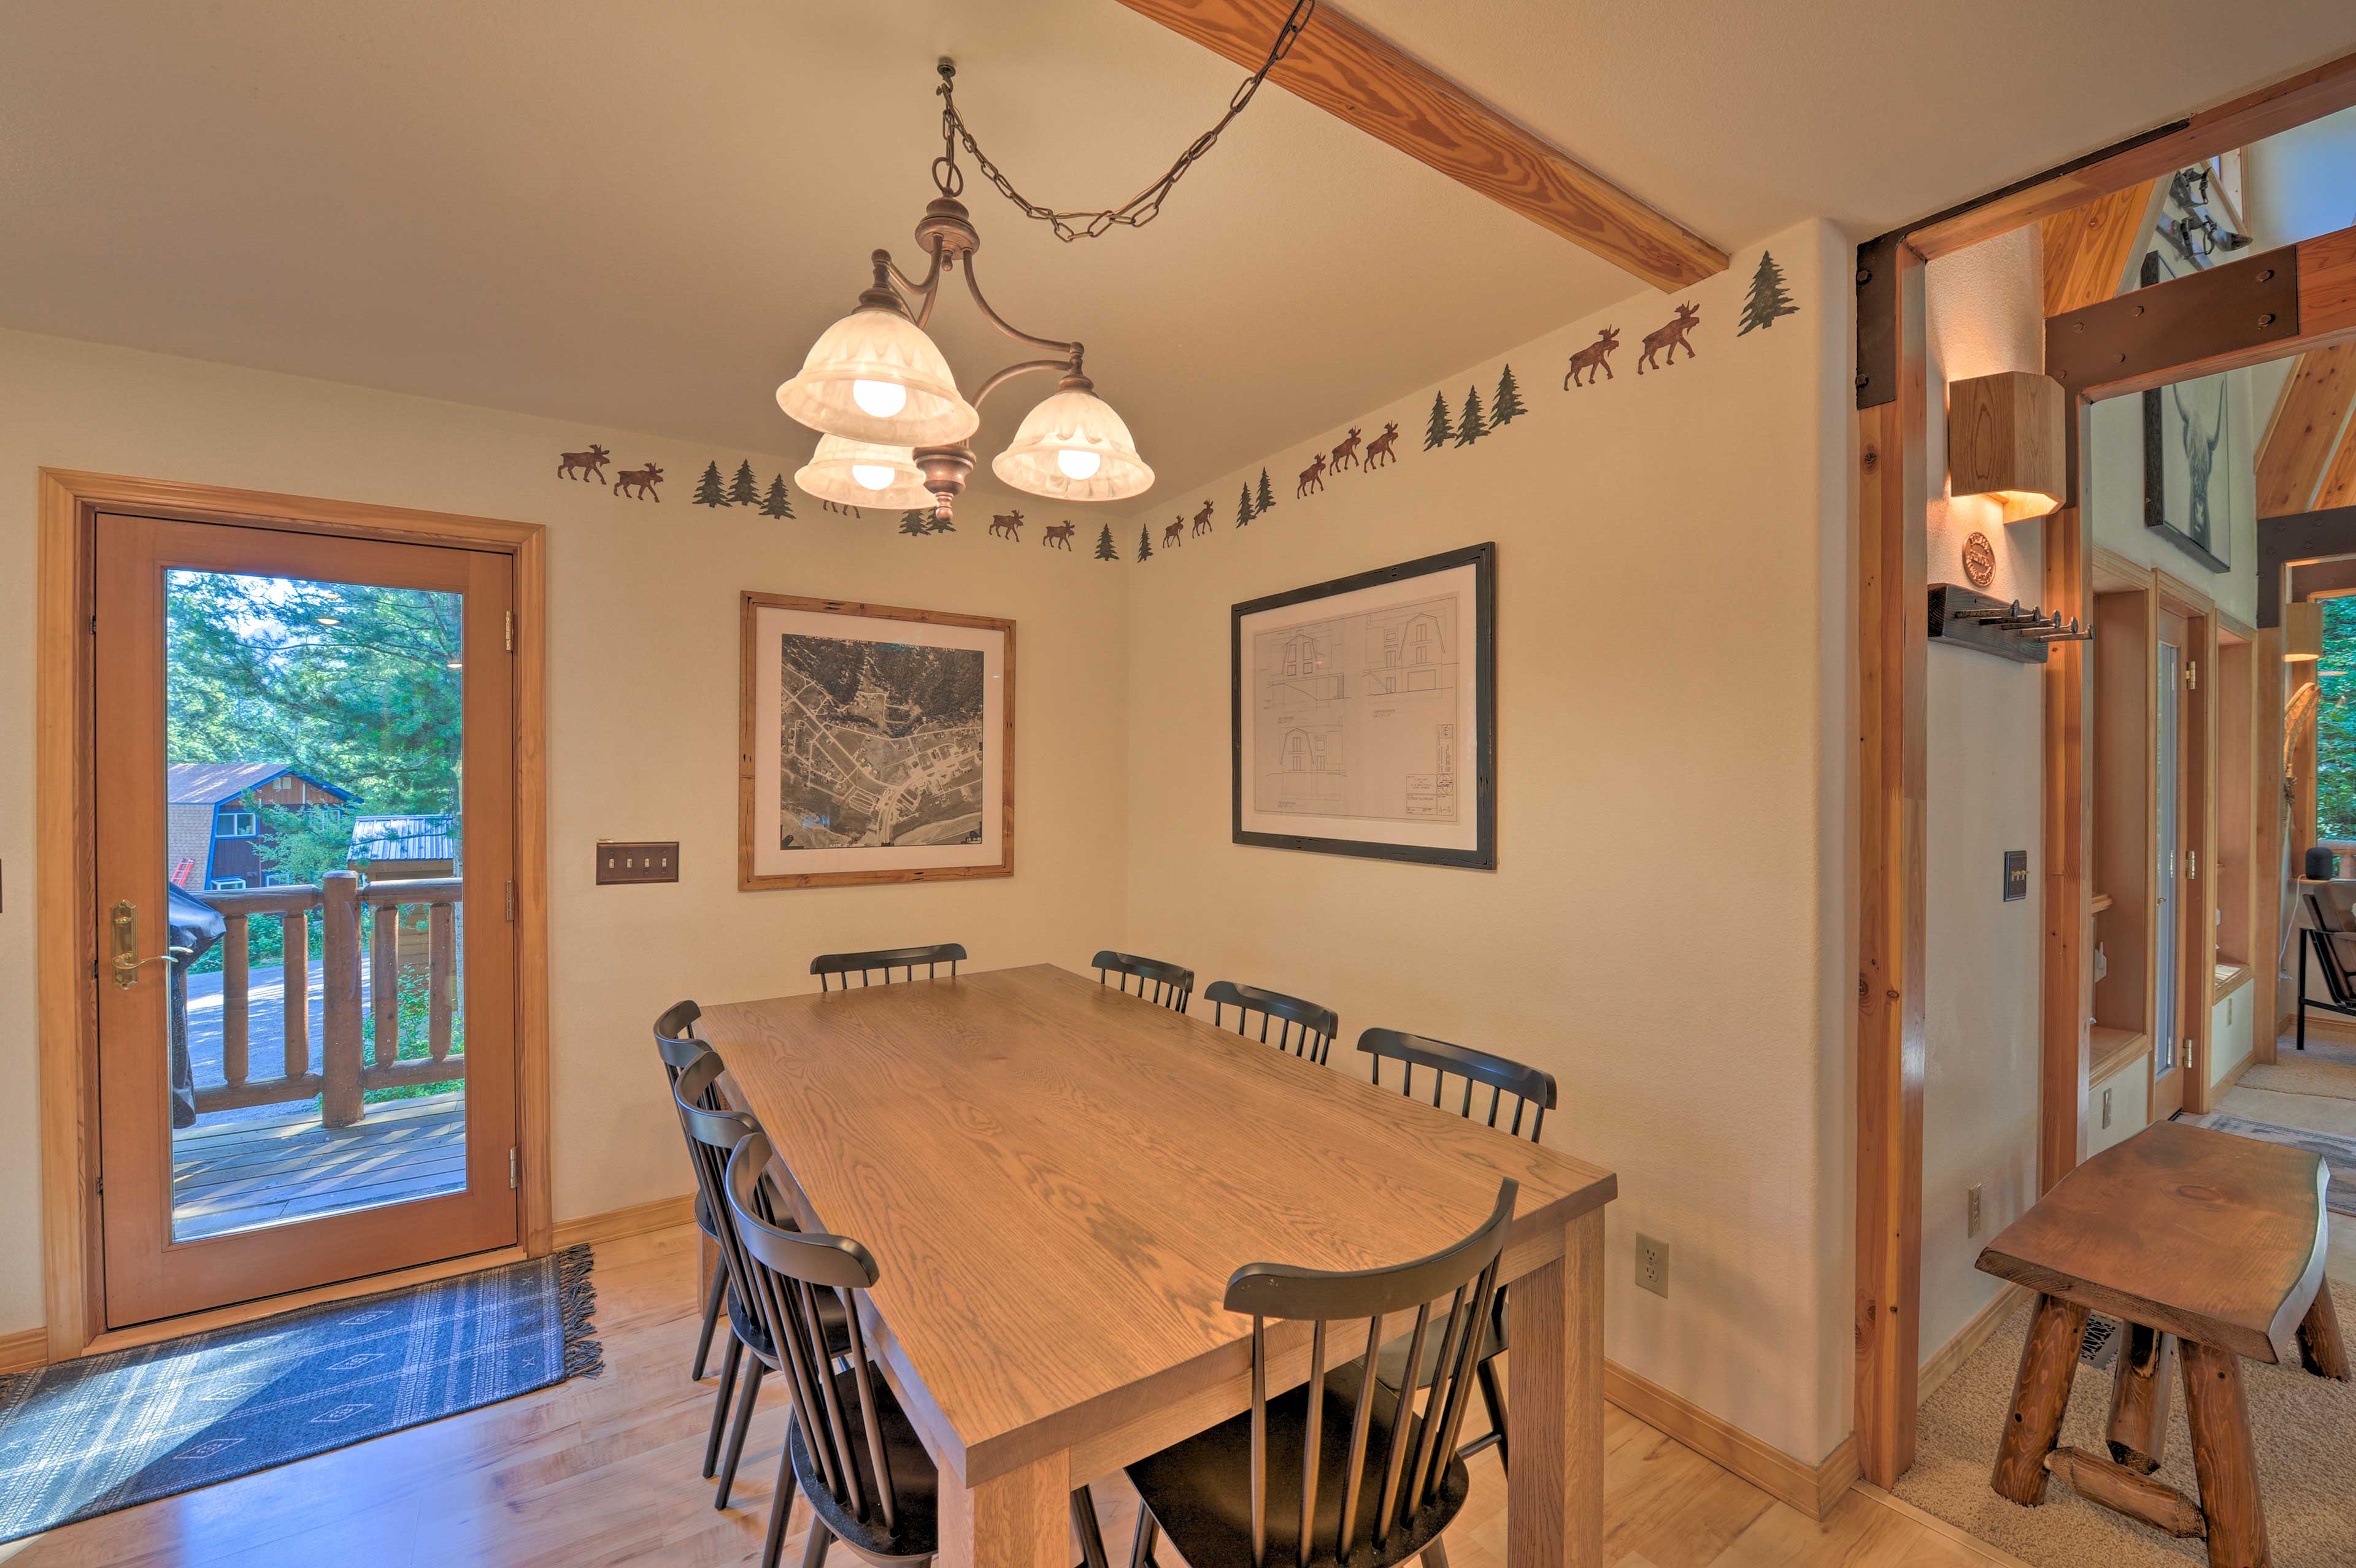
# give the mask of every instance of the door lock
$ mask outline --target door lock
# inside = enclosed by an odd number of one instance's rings
[[[137,984],[138,970],[148,964],[164,963],[176,959],[185,961],[193,955],[194,949],[187,947],[167,947],[164,953],[143,959],[137,957],[136,906],[129,900],[122,900],[113,905],[110,913],[112,936],[112,976],[114,983],[120,989],[130,990]]]

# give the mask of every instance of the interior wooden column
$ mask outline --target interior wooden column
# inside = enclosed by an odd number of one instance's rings
[[[2040,1127],[2039,1144],[2039,1192],[2049,1190],[2083,1157],[2091,1072],[2091,1019],[2093,1014],[2091,806],[2086,750],[2093,668],[2088,642],[2051,644],[2043,677],[2044,805],[2042,826],[2044,951],[2040,982]],[[2044,523],[2042,599],[2055,613],[2094,625],[2094,605],[2087,592],[2087,569],[2092,551],[2091,527],[2079,507],[2063,507]]]
[[[1914,1454],[1919,1368],[1924,1008],[1925,669],[1927,661],[1925,335],[1922,256],[1903,245],[1895,247],[1899,396],[1858,413],[1860,908],[1858,1178],[1857,1440],[1860,1468],[1868,1480],[1887,1488],[1911,1465]]]
[[[2279,627],[2260,627],[2253,638],[2253,656],[2256,666],[2255,750],[2254,879],[2256,888],[2251,957],[2257,973],[2254,981],[2253,1043],[2254,1062],[2271,1064],[2276,1061],[2276,1043],[2284,1024],[2283,903],[2286,849],[2282,816],[2282,763],[2285,687],[2281,631]]]

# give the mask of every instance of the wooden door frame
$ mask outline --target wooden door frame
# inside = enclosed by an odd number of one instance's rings
[[[1906,478],[1921,472],[1927,450],[1927,397],[1911,394],[1921,375],[1922,263],[2356,104],[2356,56],[2351,54],[1878,237],[1858,248],[1856,354],[1858,553],[1856,673],[1859,703],[1858,1033],[1855,1427],[1864,1477],[1887,1488],[1912,1464],[1919,1370],[1923,1015],[1921,936],[1925,898],[1920,764],[1925,739],[1926,586],[1922,567],[1929,489]],[[2086,799],[2083,747],[2087,661],[2083,644],[2056,645],[2045,670],[2045,780],[2040,1189],[2049,1188],[2077,1163],[2088,1093]],[[2073,493],[2046,525],[2044,607],[2085,617],[2091,526]]]
[[[541,526],[169,481],[43,468],[38,472],[37,685],[37,1008],[44,1275],[48,1360],[58,1361],[87,1352],[104,1332],[96,1128],[98,960],[92,795],[93,569],[97,514],[104,509],[191,521],[495,551],[514,559],[517,1005],[519,1239],[526,1256],[551,1251],[553,1227],[550,1145],[546,689],[546,540]]]

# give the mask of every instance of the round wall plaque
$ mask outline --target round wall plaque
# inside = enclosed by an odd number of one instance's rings
[[[1967,579],[1974,588],[1984,590],[1993,581],[1996,562],[1993,549],[1985,534],[1976,531],[1968,536],[1962,549],[1963,568]]]

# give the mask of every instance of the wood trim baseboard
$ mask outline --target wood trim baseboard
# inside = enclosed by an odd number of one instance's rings
[[[36,698],[37,1031],[45,1310],[48,1360],[67,1360],[117,1339],[104,1330],[96,1185],[96,926],[89,804],[91,642],[86,634],[96,512],[112,508],[156,517],[506,552],[513,557],[517,639],[515,706],[519,1202],[519,1250],[535,1256],[549,1249],[552,1208],[548,1046],[549,1013],[545,591],[546,530],[538,525],[159,480],[45,468],[38,471]]]
[[[1811,1467],[1687,1400],[1608,1360],[1605,1366],[1605,1395],[1608,1402],[1817,1521],[1827,1514],[1859,1474],[1854,1437],[1845,1437],[1823,1461]]]
[[[25,1371],[47,1365],[48,1361],[48,1345],[47,1326],[37,1327],[0,1336],[0,1375]]]
[[[2030,1568],[2029,1564],[1872,1484],[1860,1480],[1852,1488],[1857,1494],[1902,1516],[1995,1568]]]
[[[1923,1362],[1919,1380],[1920,1397],[1925,1402],[1979,1349],[2030,1293],[2018,1284],[2003,1283],[1998,1291],[1956,1334]]]
[[[694,1195],[687,1194],[651,1201],[575,1219],[555,1221],[552,1230],[552,1251],[579,1244],[608,1242],[694,1222]]]
[[[2210,1111],[2214,1112],[2217,1107],[2215,1102],[2234,1086],[2244,1075],[2256,1061],[2256,1054],[2254,1043],[2252,1051],[2246,1053],[2211,1086]]]

